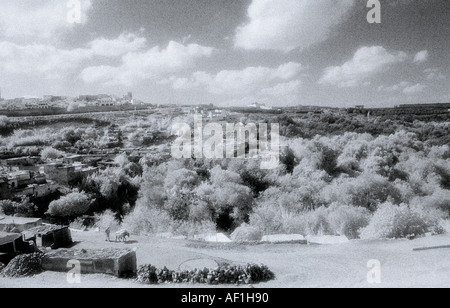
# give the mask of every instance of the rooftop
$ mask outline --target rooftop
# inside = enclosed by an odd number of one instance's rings
[[[33,223],[37,223],[42,220],[39,218],[31,218],[17,217],[5,216],[7,217],[0,218],[0,224],[4,224],[2,225],[9,224],[14,224],[19,225]]]
[[[62,230],[68,228],[64,226],[54,225],[42,225],[26,230],[25,232],[28,234],[47,234],[56,231]]]
[[[21,234],[10,233],[0,232],[0,245],[3,245],[11,242],[16,240],[21,237]]]

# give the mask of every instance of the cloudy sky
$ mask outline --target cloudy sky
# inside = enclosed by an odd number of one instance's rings
[[[0,81],[3,97],[9,98],[26,96],[95,94],[104,93],[120,95],[132,90],[135,97],[154,104],[207,104],[244,106],[256,101],[274,106],[311,105],[349,107],[359,104],[380,107],[405,103],[450,102],[450,0],[381,0],[382,14],[381,24],[369,24],[366,18],[368,11],[367,0],[0,0]],[[78,5],[81,13],[79,22],[73,23],[73,11]]]

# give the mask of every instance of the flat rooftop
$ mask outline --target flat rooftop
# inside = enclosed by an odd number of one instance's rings
[[[36,223],[42,220],[39,218],[31,218],[15,217],[7,216],[5,217],[0,217],[0,224],[4,225],[5,224],[14,224],[19,225],[32,223]]]
[[[9,233],[0,232],[0,245],[3,245],[11,242],[21,237],[21,234]]]

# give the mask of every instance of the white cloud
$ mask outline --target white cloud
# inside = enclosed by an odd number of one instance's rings
[[[107,66],[105,65],[88,67],[83,70],[80,76],[85,83],[99,83],[107,85],[121,85],[130,86],[135,83],[160,76],[165,74],[174,73],[187,68],[194,66],[197,60],[204,57],[208,57],[212,55],[214,48],[202,46],[195,44],[184,45],[173,41],[172,40],[164,50],[157,46],[145,51],[133,52],[129,52],[123,55],[121,65],[117,66]]]
[[[65,30],[72,28],[75,24],[69,22],[67,17],[70,10],[67,6],[68,1],[54,0],[2,0],[0,12],[0,35],[10,38],[21,38],[25,37],[36,38],[51,38]],[[81,19],[82,23],[86,23],[88,11],[92,8],[92,4],[91,0],[80,0],[81,8]]]
[[[281,85],[277,88],[271,89],[275,82],[290,80],[298,75],[302,69],[302,65],[294,62],[289,62],[276,68],[262,67],[250,67],[240,70],[225,70],[221,71],[215,75],[203,72],[196,72],[189,78],[179,78],[173,77],[165,82],[172,83],[173,87],[177,89],[185,89],[201,87],[205,87],[210,93],[215,94],[240,95],[240,96],[255,93],[263,90],[270,91],[280,90]],[[287,88],[289,86],[283,85]]]
[[[302,83],[301,80],[293,80],[289,82],[276,84],[275,86],[269,88],[265,88],[261,90],[261,93],[265,95],[269,95],[277,97],[282,96],[293,95],[297,95],[299,92],[301,88]]]
[[[69,50],[59,49],[50,45],[40,44],[20,45],[9,42],[0,42],[0,68],[3,74],[16,74],[28,76],[33,75],[46,79],[58,79],[69,71],[78,67],[84,60],[88,59],[92,56],[92,52],[87,49],[77,49]]]
[[[427,61],[429,57],[429,54],[427,50],[425,50],[418,52],[415,56],[413,62],[418,64],[423,63]]]
[[[125,54],[129,52],[137,51],[143,49],[146,45],[147,41],[144,37],[140,37],[134,34],[130,33],[122,33],[118,38],[114,39],[108,39],[100,38],[93,41],[89,43],[89,47],[95,55],[103,56],[108,57],[117,57]]]
[[[318,83],[334,85],[341,87],[354,87],[360,85],[376,74],[387,70],[391,65],[405,61],[408,57],[406,53],[402,52],[397,52],[391,53],[381,46],[375,46],[371,47],[362,47],[358,50],[356,52],[351,60],[340,66],[334,66],[326,68],[324,74]]]
[[[431,68],[429,69],[425,69],[424,72],[426,76],[426,79],[430,81],[435,80],[445,80],[446,78],[446,76],[442,73],[440,69],[435,68]]]
[[[382,86],[378,87],[378,91],[393,92],[401,92],[406,95],[411,95],[420,93],[424,91],[427,87],[426,85],[423,85],[419,83],[415,84],[411,82],[403,81],[399,83],[392,86]]]
[[[380,86],[376,89],[381,92],[382,91],[390,92],[399,91],[407,87],[413,85],[409,82],[403,81],[399,83],[392,86]]]
[[[327,40],[333,28],[341,23],[354,4],[355,0],[253,0],[248,9],[249,22],[237,29],[235,37],[235,47],[250,50],[260,49],[290,51],[297,48],[304,49],[321,42]]]
[[[419,83],[418,84],[409,86],[403,89],[403,93],[407,95],[412,95],[420,93],[424,91],[424,90],[428,87]]]
[[[71,73],[75,73],[80,69],[84,62],[90,60],[95,56],[107,58],[116,58],[122,55],[139,50],[145,47],[146,42],[145,38],[139,37],[133,34],[123,34],[114,39],[97,39],[87,44],[85,48],[67,49],[61,49],[49,44],[42,43],[38,44],[18,44],[6,41],[0,42],[0,69],[4,76],[8,74],[30,76],[48,79],[59,79]]]

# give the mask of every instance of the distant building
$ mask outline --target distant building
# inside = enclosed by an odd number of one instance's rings
[[[254,103],[247,106],[247,107],[251,108],[255,108],[263,110],[270,110],[274,109],[270,106],[266,106],[265,104],[261,104],[256,102]]]
[[[48,183],[46,176],[42,174],[30,171],[24,170],[20,170],[12,172],[6,174],[0,175],[0,200],[9,199],[15,196],[42,197],[49,195],[57,190],[57,185],[50,181]]]
[[[76,164],[49,163],[44,166],[44,172],[48,179],[52,180],[59,184],[64,185],[68,185],[72,181],[79,175],[86,176],[94,173],[98,168],[86,167],[88,166],[80,163]]]
[[[228,115],[226,111],[218,109],[214,109],[216,110],[211,111],[208,113],[208,117],[211,119],[222,120],[224,120],[227,115]]]
[[[260,104],[256,102],[254,103],[253,103],[247,106],[247,107],[252,108],[259,108],[263,105],[261,104]]]
[[[32,175],[30,171],[17,171],[8,174],[8,184],[11,190],[12,189],[18,189],[18,188],[26,186],[33,183]]]
[[[68,164],[73,164],[78,162],[79,163],[83,161],[83,156],[81,155],[70,155],[72,156],[67,156],[63,158],[63,163]]]
[[[84,101],[91,102],[99,100],[103,98],[112,98],[109,95],[105,94],[100,94],[98,95],[80,95],[78,98],[78,100]]]
[[[36,102],[26,103],[25,105],[26,109],[47,109],[51,108],[51,107],[48,102],[44,101],[40,102]]]
[[[43,101],[52,102],[61,101],[67,99],[67,97],[60,96],[48,95],[44,95],[43,97]]]
[[[114,102],[115,103],[113,98],[111,97],[106,97],[102,98],[98,100],[97,100],[96,104],[99,106],[104,106],[102,107],[110,106],[114,106]]]
[[[26,157],[23,157],[13,158],[2,160],[1,159],[0,165],[7,167],[12,167],[16,166],[18,167],[29,166],[33,166],[37,164],[40,160],[41,158],[38,156],[30,156]]]
[[[133,96],[132,92],[128,92],[123,98],[125,100],[127,100],[131,102],[133,100]]]

